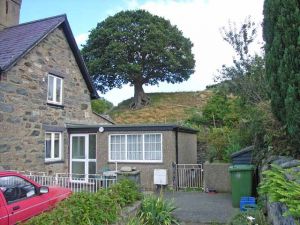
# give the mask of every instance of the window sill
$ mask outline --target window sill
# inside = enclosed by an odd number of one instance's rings
[[[128,164],[163,164],[163,161],[120,161],[116,160],[116,161],[109,160],[108,162],[112,164],[113,163],[119,163],[123,164],[121,163]]]
[[[59,159],[57,160],[45,160],[44,164],[53,164],[60,163],[64,163],[64,160]]]
[[[57,108],[64,109],[64,105],[57,104],[53,103],[47,102],[47,105]]]

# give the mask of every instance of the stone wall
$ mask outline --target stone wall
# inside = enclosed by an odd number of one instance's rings
[[[215,190],[218,192],[231,192],[231,188],[230,175],[228,170],[230,165],[229,163],[205,163],[203,164],[204,178],[204,190]]]
[[[262,172],[268,169],[268,165],[270,164],[274,164],[278,165],[284,169],[291,169],[289,170],[285,170],[286,172],[285,176],[288,180],[292,180],[297,182],[300,184],[300,160],[296,160],[290,157],[280,156],[274,156],[268,159],[266,165],[262,168]],[[266,201],[266,205],[268,217],[269,221],[274,225],[294,225],[299,224],[300,221],[296,221],[293,217],[289,216],[283,216],[283,214],[287,211],[287,207],[283,204],[279,202],[272,202]],[[295,173],[291,173],[288,171],[294,171]],[[299,174],[298,176],[295,176],[295,174]]]
[[[1,74],[0,89],[0,165],[7,169],[27,170],[51,172],[67,172],[69,159],[68,148],[69,137],[65,128],[65,123],[96,124],[104,124],[108,122],[102,118],[92,113],[90,101],[90,94],[62,29],[57,28],[35,47],[22,59],[7,72]],[[45,130],[48,127],[56,127],[63,130],[64,148],[63,159],[61,162],[46,164],[45,159],[44,146]],[[49,72],[63,77],[63,107],[58,107],[47,104],[47,80]]]

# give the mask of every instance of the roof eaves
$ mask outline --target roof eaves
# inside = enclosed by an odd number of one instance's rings
[[[89,90],[91,94],[91,98],[93,99],[97,99],[100,98],[100,97],[97,92],[90,77],[86,66],[80,52],[70,26],[68,20],[66,19],[63,24],[63,27],[65,31],[66,36],[69,42],[70,46],[72,50],[77,63]]]
[[[115,122],[111,119],[105,116],[100,114],[93,111],[94,114],[109,122],[114,125],[115,125]]]

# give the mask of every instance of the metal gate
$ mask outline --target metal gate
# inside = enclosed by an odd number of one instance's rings
[[[175,164],[173,168],[174,178],[174,185],[176,189],[176,190],[181,189],[193,188],[198,189],[203,188],[203,165],[201,164]]]

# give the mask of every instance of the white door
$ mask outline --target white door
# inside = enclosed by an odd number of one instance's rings
[[[93,177],[94,174],[96,174],[96,134],[72,134],[70,138],[70,172],[72,175],[72,180],[76,181],[80,181],[87,182],[89,177]]]

